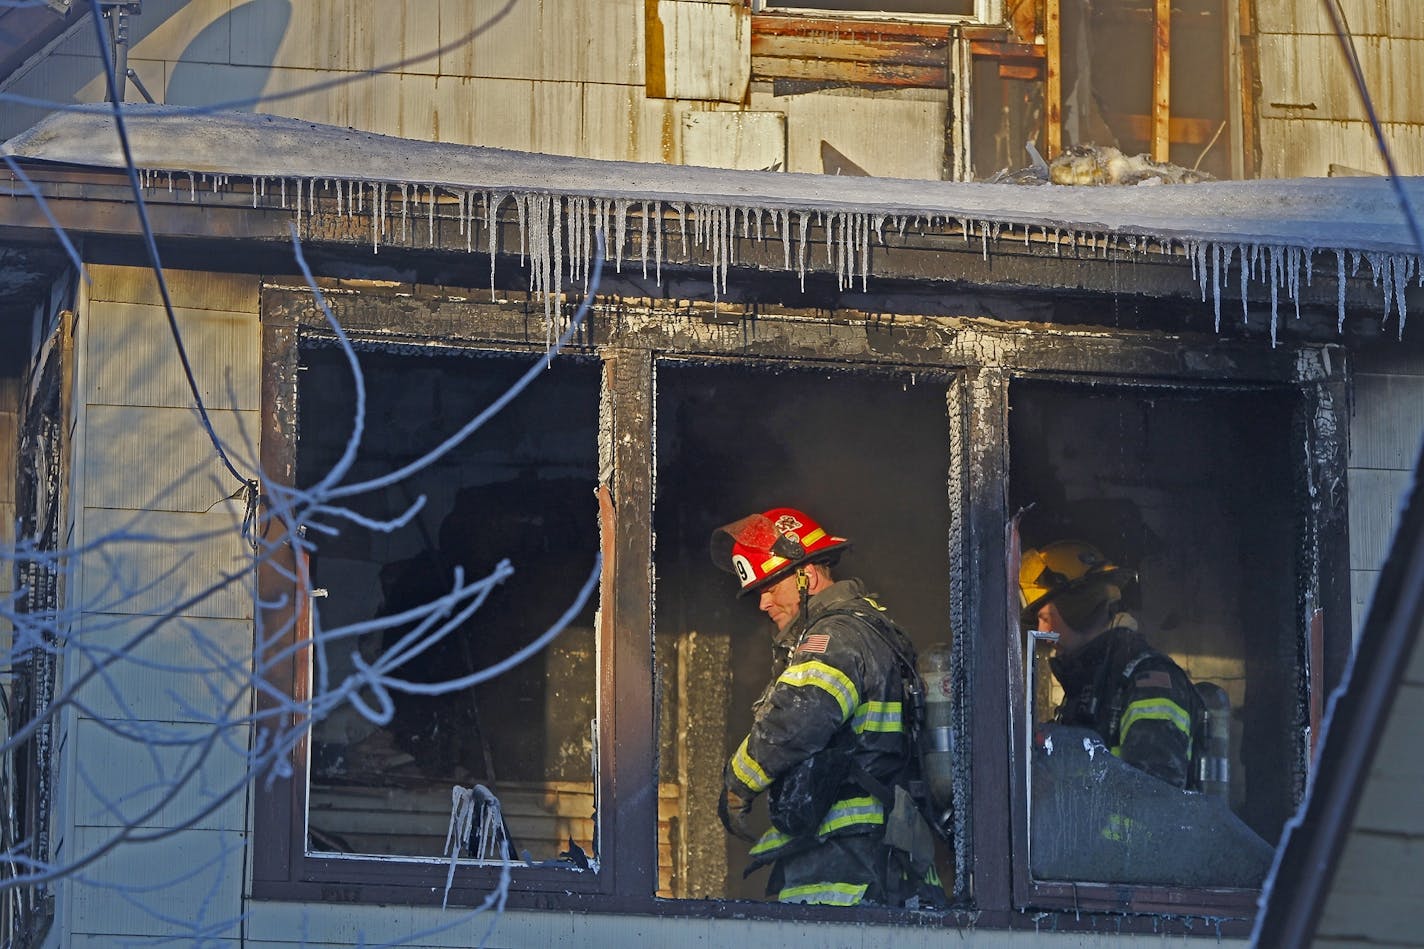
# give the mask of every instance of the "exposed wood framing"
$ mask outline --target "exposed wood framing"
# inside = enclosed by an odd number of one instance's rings
[[[1213,120],[1170,116],[1167,122],[1167,136],[1170,142],[1190,144],[1206,144],[1215,134],[1220,123]],[[1103,116],[1113,129],[1126,129],[1131,139],[1154,140],[1158,132],[1155,116],[1115,113],[1108,113]]]
[[[752,16],[752,80],[895,88],[951,88],[954,84],[950,46],[958,36],[968,40],[973,56],[998,59],[1001,77],[1037,79],[1042,73],[1043,49],[1033,43],[1016,41],[1015,36],[1002,27],[967,26],[956,24],[860,20],[764,14]]]
[[[1170,128],[1171,0],[1155,0],[1153,75],[1153,99],[1151,129],[1151,154],[1154,161],[1165,162],[1169,160],[1171,139]]]
[[[1060,0],[1045,0],[1045,25],[1044,29],[1046,62],[1045,109],[1046,137],[1046,159],[1055,157],[1062,151],[1062,67],[1061,44],[1061,15]]]
[[[1254,27],[1253,3],[1246,0],[1235,0],[1239,17],[1237,41],[1233,50],[1239,61],[1237,76],[1239,84],[1236,89],[1240,97],[1240,139],[1235,144],[1240,156],[1241,165],[1240,178],[1255,178],[1259,171],[1257,152],[1259,148],[1256,92],[1259,73],[1257,39]]]
[[[944,24],[869,21],[778,15],[757,15],[752,17],[752,81],[794,80],[898,88],[946,88],[951,27]]]

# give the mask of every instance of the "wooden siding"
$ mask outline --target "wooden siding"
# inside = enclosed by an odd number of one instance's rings
[[[1387,348],[1376,355],[1363,354],[1356,360],[1350,445],[1349,476],[1351,589],[1354,612],[1352,627],[1358,637],[1378,574],[1397,525],[1404,494],[1412,483],[1414,467],[1424,434],[1424,360],[1400,350],[1391,353]]]
[[[1259,114],[1263,177],[1323,176],[1349,168],[1377,174],[1384,170],[1366,114],[1325,9],[1317,0],[1256,0],[1260,81]],[[1424,175],[1424,72],[1416,67],[1424,57],[1424,22],[1416,0],[1342,0],[1342,7],[1379,117],[1401,173]]]
[[[1417,805],[1418,788],[1424,780],[1424,743],[1417,724],[1424,715],[1424,639],[1418,637],[1375,753],[1317,928],[1317,943],[1323,945],[1424,945],[1417,919],[1419,873],[1424,867],[1424,813]],[[1381,565],[1396,528],[1405,494],[1411,488],[1424,425],[1424,359],[1395,346],[1357,358],[1351,438],[1350,476],[1352,597],[1355,608],[1354,627],[1358,636]]]
[[[1321,941],[1336,940],[1354,945],[1424,946],[1424,931],[1418,926],[1419,880],[1424,864],[1424,818],[1418,805],[1418,789],[1424,781],[1424,741],[1417,726],[1424,714],[1424,638],[1417,638],[1379,744],[1352,824],[1335,869],[1334,879],[1318,925],[1317,935]]]
[[[771,95],[769,82],[752,88],[753,42],[778,47],[777,60],[794,64],[813,54],[823,61],[837,50],[769,36],[756,39],[745,5],[717,0],[616,0],[595,4],[567,0],[506,4],[492,0],[317,0],[311,2],[230,4],[227,0],[153,3],[131,21],[134,40],[129,63],[160,103],[198,105],[245,97],[258,98],[257,111],[413,138],[614,160],[723,163],[696,141],[684,145],[685,132],[711,120],[698,117],[715,104],[752,112],[779,112],[785,116],[788,170],[823,172],[822,141],[873,175],[933,179],[942,177],[947,99],[944,45],[900,51],[939,88],[896,98],[858,87],[835,95]],[[91,22],[77,23],[53,53],[10,78],[4,91],[55,101],[101,101],[104,95]],[[40,108],[12,105],[0,111],[0,139],[29,127],[46,112]],[[373,75],[359,74],[404,59],[420,59]],[[334,87],[302,92],[317,83],[343,83]]]
[[[191,826],[151,844],[119,847],[85,870],[90,881],[160,885],[164,904],[184,908],[181,918],[214,922],[238,918],[244,861],[246,725],[230,730],[206,752],[183,740],[212,733],[203,718],[220,714],[228,700],[240,711],[252,640],[252,595],[242,582],[178,609],[178,618],[132,649],[126,645],[174,602],[195,596],[221,572],[241,571],[247,559],[237,532],[243,511],[235,480],[222,466],[197,420],[151,273],[143,268],[91,265],[78,319],[73,493],[77,544],[93,543],[111,531],[138,531],[164,537],[203,537],[185,545],[130,541],[108,545],[104,557],[86,555],[68,605],[81,613],[71,638],[82,647],[64,674],[72,683],[111,648],[124,656],[83,686],[83,711],[70,711],[64,721],[63,786],[55,808],[64,818],[62,858],[80,856],[107,842],[124,820],[155,830]],[[253,470],[259,397],[257,278],[169,271],[170,290],[198,383],[217,429],[244,470]],[[121,938],[174,933],[173,922],[136,909],[117,888],[65,885],[59,895],[56,931],[110,945]],[[160,727],[179,743],[157,747],[151,755],[104,724],[105,717]],[[172,794],[171,777],[200,759],[202,776]],[[219,662],[229,664],[230,687],[225,691],[206,671]],[[210,793],[236,787],[238,794],[206,814]],[[174,881],[172,867],[193,867],[192,875]]]

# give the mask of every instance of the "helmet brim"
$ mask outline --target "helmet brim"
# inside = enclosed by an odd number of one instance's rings
[[[1136,574],[1114,564],[1087,574],[1075,580],[1045,592],[1021,608],[1021,622],[1025,625],[1033,625],[1037,620],[1037,614],[1044,605],[1069,592],[1085,589],[1090,586],[1100,584],[1111,584],[1122,586],[1135,581]]]

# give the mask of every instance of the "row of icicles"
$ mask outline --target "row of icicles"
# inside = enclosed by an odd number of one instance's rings
[[[431,185],[319,178],[242,177],[251,187],[253,208],[270,195],[295,213],[299,230],[304,216],[318,211],[348,217],[369,214],[373,253],[393,237],[399,221],[399,243],[409,246],[423,228],[428,246],[436,246],[436,220],[456,220],[469,252],[475,250],[477,233],[483,227],[493,292],[498,215],[511,203],[518,223],[520,263],[529,262],[531,291],[543,297],[547,323],[553,330],[557,303],[567,282],[588,284],[599,230],[606,234],[614,268],[621,273],[630,230],[630,215],[636,215],[642,273],[647,278],[650,263],[659,286],[666,241],[676,236],[683,262],[699,247],[709,252],[714,299],[726,291],[729,268],[735,263],[735,239],[781,242],[785,270],[795,269],[804,291],[807,269],[814,269],[812,227],[824,234],[825,266],[836,270],[839,289],[868,288],[872,242],[884,246],[887,230],[902,237],[908,229],[961,235],[965,243],[977,243],[985,260],[1006,229],[1019,230],[1027,247],[1035,233],[1058,254],[1088,252],[1095,257],[1123,251],[1188,257],[1205,301],[1211,294],[1216,330],[1220,330],[1223,287],[1235,260],[1244,322],[1248,320],[1247,290],[1252,279],[1270,288],[1270,338],[1275,346],[1281,290],[1299,313],[1300,286],[1313,283],[1315,253],[1334,253],[1339,327],[1344,327],[1346,279],[1357,276],[1362,261],[1369,265],[1373,284],[1382,288],[1385,320],[1394,312],[1401,338],[1407,317],[1406,290],[1411,280],[1424,287],[1424,264],[1419,256],[1342,249],[1188,240],[1108,233],[1086,233],[1049,226],[1026,226],[944,215],[902,215],[835,210],[801,210],[574,196],[531,191],[494,191]],[[141,181],[146,188],[184,189],[195,201],[199,190],[221,193],[229,188],[232,175],[144,170]]]

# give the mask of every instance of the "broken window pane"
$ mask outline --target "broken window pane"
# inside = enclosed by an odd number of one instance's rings
[[[468,580],[486,576],[505,558],[515,570],[467,621],[405,662],[395,674],[423,684],[459,678],[508,657],[542,634],[572,603],[594,566],[599,545],[595,495],[599,365],[562,355],[502,412],[432,466],[382,491],[351,499],[352,507],[370,518],[393,519],[422,496],[426,504],[407,525],[391,533],[347,527],[338,536],[309,536],[318,545],[311,562],[317,616],[326,630],[413,610],[449,591],[457,568]],[[484,785],[498,797],[516,853],[534,860],[580,859],[594,854],[593,733],[596,665],[592,602],[546,650],[492,680],[440,696],[395,694],[392,721],[380,727],[348,705],[315,726],[311,742],[307,845],[311,851],[441,857],[450,820],[452,786]],[[361,351],[368,402],[363,439],[349,482],[385,475],[430,451],[501,395],[537,356],[434,352]],[[330,470],[346,446],[355,402],[350,370],[341,351],[310,339],[303,345],[299,388],[298,481],[308,485]],[[352,651],[370,663],[414,628],[410,623],[334,643],[326,652],[331,682],[339,683],[353,672]]]
[[[736,579],[713,566],[707,551],[712,530],[742,516],[780,506],[800,508],[854,544],[835,570],[835,578],[861,577],[923,653],[934,643],[951,643],[951,589],[950,426],[946,404],[952,381],[947,376],[897,375],[664,362],[657,372],[656,636],[660,785],[677,803],[681,831],[660,856],[660,874],[675,897],[764,899],[767,871],[743,878],[749,846],[725,833],[715,812],[724,766],[752,725],[752,706],[772,678],[774,628],[753,597],[738,598]],[[939,875],[952,888],[952,856],[940,852]],[[760,800],[755,812],[759,830],[769,826]]]
[[[1030,864],[1036,880],[1251,887],[1260,883],[1304,772],[1303,649],[1296,609],[1303,513],[1292,470],[1293,397],[1279,391],[1119,388],[1022,381],[1010,388],[1011,509],[1029,508],[1019,523],[1024,566],[1019,589],[1047,595],[1057,612],[1040,623],[1038,609],[1020,618],[1027,630],[1050,626],[1060,643],[1025,638],[1030,730]],[[1150,658],[1130,628],[1135,620],[1137,634],[1191,676],[1185,686],[1165,661]],[[1178,773],[1186,791],[1171,784]]]

